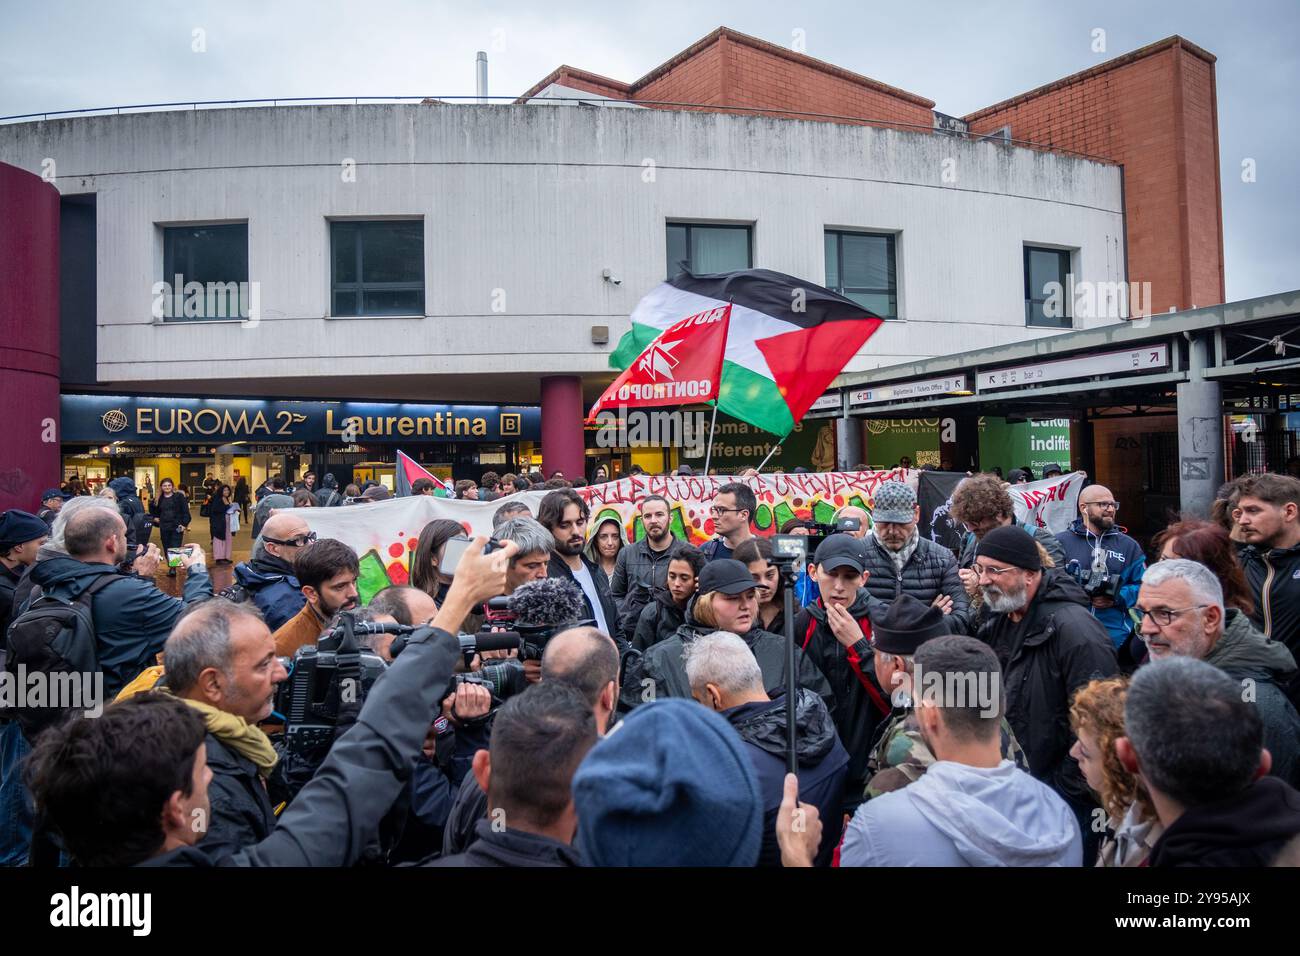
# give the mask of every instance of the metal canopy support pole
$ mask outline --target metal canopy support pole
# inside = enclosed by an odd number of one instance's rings
[[[1221,386],[1218,381],[1205,379],[1204,373],[1207,363],[1209,342],[1205,333],[1191,333],[1190,337],[1188,380],[1176,386],[1181,514],[1185,516],[1208,517],[1216,492],[1225,479],[1223,414]]]

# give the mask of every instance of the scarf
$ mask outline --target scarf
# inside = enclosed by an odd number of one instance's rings
[[[208,732],[215,736],[224,744],[255,764],[259,775],[265,780],[275,768],[279,758],[269,738],[259,727],[248,723],[245,719],[221,710],[205,702],[182,698],[186,704],[198,711],[203,716]]]
[[[914,531],[902,548],[897,551],[891,550],[879,537],[874,528],[872,533],[879,545],[890,557],[895,567],[896,574],[901,577],[903,569],[919,545],[919,531]]]

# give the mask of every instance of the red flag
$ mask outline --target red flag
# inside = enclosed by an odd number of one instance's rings
[[[686,317],[665,329],[614,381],[591,408],[587,420],[592,421],[601,409],[609,406],[646,407],[697,403],[717,399],[732,307],[728,304]]]

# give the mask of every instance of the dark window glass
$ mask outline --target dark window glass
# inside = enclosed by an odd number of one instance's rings
[[[893,234],[875,234],[837,231],[832,230],[825,233],[826,276],[828,288],[858,303],[883,319],[897,319],[896,238]]]
[[[681,264],[684,260],[694,274],[711,274],[744,270],[752,267],[751,227],[669,223],[667,227],[667,244],[668,274],[670,278],[680,272]]]
[[[332,315],[339,316],[424,315],[423,220],[397,220],[393,221],[337,221],[331,223]]]
[[[1031,327],[1072,328],[1073,324],[1068,281],[1071,255],[1068,250],[1045,249],[1026,246],[1024,250],[1025,302],[1026,325]],[[1056,288],[1052,288],[1053,282],[1058,284]]]
[[[247,318],[248,246],[248,228],[246,223],[217,225],[164,227],[164,279],[171,287],[173,296],[162,304],[164,321]],[[192,286],[186,293],[185,286],[196,282],[203,285],[201,292]]]

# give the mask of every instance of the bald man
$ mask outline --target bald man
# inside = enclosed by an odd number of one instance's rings
[[[551,638],[544,651],[541,667],[541,680],[561,682],[579,691],[592,707],[598,734],[603,735],[608,728],[619,694],[619,659],[617,647],[610,637],[594,627],[576,627],[563,631]]]
[[[1119,504],[1110,490],[1102,485],[1091,485],[1081,491],[1078,504],[1080,515],[1068,530],[1058,534],[1057,538],[1065,554],[1066,566],[1088,592],[1092,613],[1106,628],[1117,650],[1123,647],[1134,633],[1134,627],[1128,611],[1136,601],[1145,567],[1145,556],[1141,546],[1124,532],[1117,522]]]
[[[272,515],[264,525],[250,561],[237,564],[234,570],[235,579],[261,611],[269,628],[274,632],[303,609],[305,600],[293,566],[301,550],[315,538],[305,520],[297,514],[283,513]]]
[[[865,539],[871,529],[871,521],[867,512],[860,507],[849,505],[841,508],[835,515],[836,522],[842,518],[855,518],[859,520],[859,528],[855,531],[845,532],[856,538]]]

